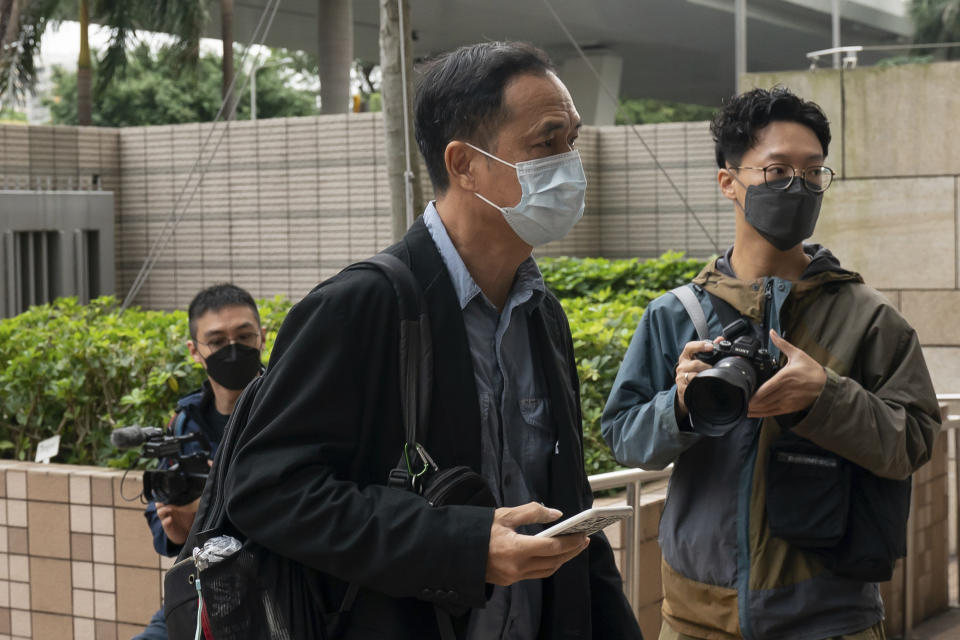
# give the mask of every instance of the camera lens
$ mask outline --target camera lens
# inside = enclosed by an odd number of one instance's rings
[[[749,401],[756,389],[757,377],[756,372],[751,362],[742,357],[732,356],[720,360],[715,367],[702,372],[692,379],[685,392],[684,399],[689,411],[693,430],[704,435],[716,437],[723,435],[746,417]]]

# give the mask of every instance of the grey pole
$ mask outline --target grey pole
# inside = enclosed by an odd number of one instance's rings
[[[256,73],[260,67],[254,66],[251,73],[250,82],[250,102],[251,100],[250,117],[253,122],[257,119],[257,114],[256,107],[257,103],[256,96]]]
[[[282,59],[270,63],[259,65],[255,63],[250,73],[250,82],[251,120],[255,121],[257,118],[257,100],[256,77],[257,72],[262,69],[286,65],[292,63],[293,59]]]
[[[841,31],[840,8],[840,0],[832,0],[832,48],[839,48],[841,45]],[[841,60],[839,51],[832,54],[833,60],[833,69],[839,69],[841,65]]]
[[[735,0],[735,82],[734,93],[739,92],[739,81],[742,75],[746,73],[747,69],[747,13],[746,0]]]

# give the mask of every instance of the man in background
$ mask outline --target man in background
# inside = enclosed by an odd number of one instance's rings
[[[180,399],[168,426],[170,435],[202,434],[210,444],[209,454],[212,459],[223,436],[228,419],[242,391],[262,371],[261,354],[266,340],[255,301],[247,291],[232,284],[217,284],[203,290],[194,297],[188,308],[190,339],[185,343],[192,359],[203,367],[208,375],[201,388]],[[178,505],[150,502],[145,509],[145,516],[152,532],[154,547],[159,554],[169,557],[178,555],[193,523],[200,501],[199,497],[188,504]],[[162,609],[155,614],[146,628],[135,640],[166,640],[167,632]],[[199,449],[202,445],[194,440],[186,445],[184,453],[190,453]],[[165,460],[161,468],[168,466]]]

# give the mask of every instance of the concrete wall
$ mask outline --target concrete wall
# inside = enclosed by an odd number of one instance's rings
[[[828,246],[847,267],[860,272],[869,284],[883,291],[917,330],[938,393],[960,392],[960,336],[956,320],[960,311],[960,150],[960,63],[937,63],[924,65],[770,74],[747,74],[740,83],[744,89],[782,84],[822,106],[831,122],[833,137],[828,162],[840,173],[840,180],[828,190],[814,240]]]
[[[217,281],[232,281],[265,298],[281,293],[297,300],[319,282],[354,261],[371,255],[391,242],[388,189],[380,113],[204,124],[110,129],[0,126],[0,188],[70,189],[96,183],[115,193],[116,293],[124,295],[172,216],[181,220],[136,301],[149,308],[184,308],[198,289]],[[589,183],[585,216],[568,237],[536,251],[538,255],[653,257],[674,249],[705,257],[732,241],[732,212],[719,196],[707,122],[626,127],[584,127],[578,143]],[[206,169],[202,184],[191,171],[198,164]],[[432,193],[424,170],[424,194]],[[688,200],[696,215],[690,215],[682,199]]]

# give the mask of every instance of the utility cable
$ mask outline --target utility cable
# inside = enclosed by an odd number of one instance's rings
[[[686,210],[694,219],[717,253],[721,252],[720,247],[670,176],[653,151],[639,132],[635,124],[628,124],[632,131],[652,159],[656,167],[663,175],[684,206]],[[543,0],[543,2],[561,29],[597,80],[600,86],[615,104],[619,103],[617,96],[613,93],[588,58],[551,4],[549,0]]]
[[[406,168],[404,174],[406,219],[408,228],[414,221],[413,201],[413,177],[410,144],[409,117],[407,83],[405,46],[406,34],[404,22],[403,0],[397,0],[399,20],[400,42],[400,59],[403,109],[403,126]]]
[[[249,80],[248,74],[244,74],[244,79],[238,92],[233,91],[237,81],[238,74],[234,74],[208,133],[200,148],[196,159],[159,234],[153,243],[147,257],[141,267],[120,307],[121,314],[128,307],[139,293],[190,205],[199,187],[208,168],[216,154],[222,141],[226,127],[217,127],[230,103],[227,119],[232,119],[235,114],[239,101],[233,98],[243,92]],[[241,58],[239,67],[244,68],[246,59],[255,44],[262,46],[269,32],[281,0],[268,0]],[[190,185],[192,179],[198,172],[200,166],[199,175],[181,211],[177,214],[177,209]],[[203,158],[212,137],[218,130],[219,135],[204,165],[200,167]],[[263,52],[260,51],[256,55],[258,65]]]

